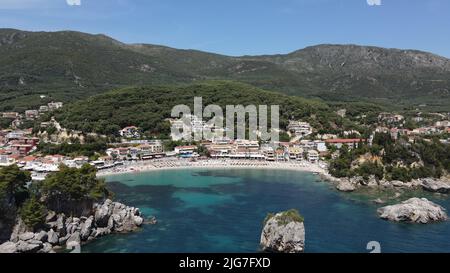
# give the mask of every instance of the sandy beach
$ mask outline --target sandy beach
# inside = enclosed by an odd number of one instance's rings
[[[325,179],[331,177],[326,169],[318,164],[313,164],[306,161],[268,162],[270,161],[240,160],[218,159],[212,159],[193,161],[186,159],[181,159],[167,158],[158,160],[131,162],[126,162],[124,165],[109,169],[99,171],[97,176],[101,177],[120,174],[136,173],[167,170],[186,169],[266,169],[277,169],[316,173]]]

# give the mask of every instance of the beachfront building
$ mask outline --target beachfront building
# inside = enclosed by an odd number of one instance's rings
[[[308,150],[307,156],[308,160],[310,163],[314,163],[314,164],[319,162],[319,155],[318,151],[314,150],[310,150],[309,152]]]
[[[261,153],[264,157],[266,161],[275,161],[276,159],[275,155],[275,151],[273,147],[267,144],[263,144],[265,145],[261,145]]]
[[[327,145],[334,146],[339,149],[343,147],[342,146],[346,145],[349,149],[353,149],[359,147],[360,144],[366,142],[366,140],[365,139],[361,139],[357,138],[359,139],[330,139],[325,141]]]
[[[164,152],[164,147],[162,142],[158,140],[154,141],[143,144],[137,147],[139,149],[139,153],[142,160],[144,160],[161,157],[165,155]]]
[[[293,146],[288,148],[288,155],[290,160],[303,160],[303,153],[304,153],[303,149],[297,146]]]
[[[174,152],[178,155],[184,156],[193,155],[194,153],[197,149],[197,147],[192,145],[188,145],[190,146],[179,146],[175,147]]]
[[[235,148],[232,142],[230,143],[224,141],[222,142],[215,142],[211,143],[208,147],[208,150],[212,158],[224,158],[228,157],[232,154],[235,149]]]

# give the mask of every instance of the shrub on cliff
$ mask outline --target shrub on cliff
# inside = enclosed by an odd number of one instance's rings
[[[20,209],[20,215],[25,224],[29,227],[35,229],[44,224],[47,211],[46,207],[44,205],[40,203],[38,199],[34,197],[32,197],[25,201]]]
[[[62,200],[80,200],[88,198],[98,200],[109,196],[110,194],[106,187],[105,181],[96,177],[96,168],[87,164],[78,169],[76,168],[70,168],[64,165],[60,165],[60,171],[49,175],[47,177],[43,182],[41,188],[42,194],[48,198],[56,198]]]
[[[271,219],[276,216],[277,223],[280,225],[286,225],[291,222],[296,222],[303,223],[304,219],[296,209],[290,209],[292,210],[285,211],[279,214],[277,214],[269,213],[266,217],[264,221],[264,225]]]

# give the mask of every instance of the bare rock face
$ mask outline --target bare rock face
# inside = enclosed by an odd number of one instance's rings
[[[430,222],[443,221],[447,220],[448,217],[446,213],[444,208],[424,198],[421,199],[417,198],[412,198],[408,200],[396,205],[388,206],[378,209],[378,213],[380,218],[391,221],[402,222],[418,223],[425,224]]]
[[[421,182],[423,189],[432,192],[443,193],[445,194],[450,193],[450,181],[446,180],[440,180],[428,178],[427,179],[423,179]]]
[[[282,212],[270,217],[267,219],[261,235],[260,243],[263,251],[267,252],[288,253],[300,253],[304,252],[305,240],[305,230],[303,220],[296,211],[287,211],[289,212]],[[295,212],[293,217],[291,218],[292,212]]]
[[[22,220],[18,222],[13,235],[10,241],[0,245],[0,253],[49,253],[54,252],[52,247],[62,247],[65,245],[70,248],[81,245],[84,242],[92,240],[95,238],[113,233],[131,232],[134,231],[144,224],[144,219],[138,208],[130,207],[107,199],[104,203],[93,205],[91,216],[71,217],[66,217],[64,213],[57,214],[50,211],[47,217],[46,230],[40,230],[38,233],[28,232],[23,226]]]
[[[17,252],[17,248],[16,243],[12,242],[6,242],[0,245],[0,253],[15,253]]]
[[[336,187],[339,191],[346,192],[352,192],[356,190],[356,189],[355,185],[351,183],[348,179],[345,179],[340,182],[339,183]]]

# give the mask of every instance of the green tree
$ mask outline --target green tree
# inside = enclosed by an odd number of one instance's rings
[[[10,205],[13,201],[17,207],[28,197],[28,191],[25,184],[31,180],[31,176],[29,172],[22,171],[15,165],[11,165],[0,169],[0,199],[4,200]]]
[[[106,187],[105,181],[96,177],[96,168],[87,164],[78,169],[76,168],[70,168],[64,165],[60,165],[60,171],[49,175],[47,177],[43,182],[41,189],[43,195],[49,198],[57,198],[60,200],[68,199],[69,200],[80,200],[86,198],[96,199],[94,200],[105,198],[110,194]]]
[[[27,226],[31,228],[36,229],[43,225],[44,224],[47,211],[46,207],[41,203],[39,201],[36,197],[33,196],[33,197],[26,200],[20,209],[20,215],[22,219]]]

